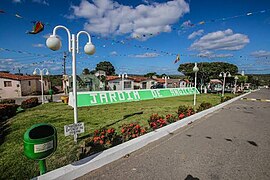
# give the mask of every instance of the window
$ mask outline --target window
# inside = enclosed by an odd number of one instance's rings
[[[47,86],[47,81],[45,79],[44,84],[45,82],[45,86]]]
[[[31,86],[31,81],[28,81],[29,86]]]
[[[131,81],[125,81],[124,84],[124,88],[131,88]]]
[[[10,81],[4,81],[4,87],[12,87],[12,82]]]

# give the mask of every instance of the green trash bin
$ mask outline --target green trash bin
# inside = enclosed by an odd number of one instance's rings
[[[39,160],[40,169],[40,173],[42,174],[46,173],[46,166],[45,159],[55,152],[57,148],[57,132],[55,127],[49,124],[43,123],[39,123],[41,124],[36,124],[31,127],[25,132],[23,140],[24,140],[24,153],[29,159],[38,160]]]

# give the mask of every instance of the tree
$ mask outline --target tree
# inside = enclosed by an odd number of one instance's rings
[[[89,69],[88,68],[84,68],[82,72],[83,75],[89,75],[90,73]]]
[[[106,72],[106,75],[114,75],[115,73],[115,69],[113,65],[109,62],[108,61],[105,61],[98,63],[96,67],[96,71],[97,71],[101,70]]]
[[[199,69],[198,74],[198,78],[205,82],[207,82],[212,78],[218,78],[220,73],[221,72],[225,72],[229,71],[231,74],[232,75],[236,74],[238,72],[238,68],[236,65],[222,62],[203,62],[197,64]],[[193,72],[193,68],[195,65],[195,63],[186,63],[184,64],[180,64],[178,68],[178,71],[183,73],[185,76],[189,76],[193,77],[195,73]]]
[[[146,74],[145,73],[144,77],[148,77],[157,76],[157,73],[155,72],[151,72]]]

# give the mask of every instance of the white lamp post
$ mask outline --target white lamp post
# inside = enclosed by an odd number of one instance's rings
[[[76,53],[79,53],[79,36],[82,34],[86,34],[88,37],[88,43],[84,46],[84,50],[86,54],[93,55],[95,52],[95,46],[91,43],[91,38],[88,32],[84,31],[77,32],[76,39],[74,34],[71,35],[69,29],[68,30],[65,26],[59,25],[53,29],[53,33],[46,41],[46,43],[47,47],[54,51],[58,50],[60,49],[62,45],[60,40],[56,35],[56,31],[59,29],[65,29],[68,35],[68,49],[70,53],[71,51],[72,57],[72,66],[73,86],[73,95],[74,115],[74,124],[77,124],[78,122],[77,102],[77,94],[76,75]],[[77,142],[77,135],[75,132],[74,137],[74,141]]]
[[[234,78],[235,82],[234,87],[234,93],[235,95],[237,88],[236,90],[237,84],[237,80],[239,79],[238,76],[235,76]]]
[[[43,94],[44,90],[43,82],[44,84],[43,79],[43,73],[46,69],[46,75],[49,75],[49,72],[47,68],[43,68],[42,70],[38,68],[35,68],[33,74],[33,75],[37,75],[37,70],[39,70],[41,78],[41,86],[42,100],[42,104],[44,104],[44,92]]]
[[[195,74],[195,80],[194,93],[194,107],[196,104],[196,93],[197,79],[197,73],[199,70],[198,66],[197,68],[197,64],[196,62],[194,68],[193,66],[193,71]]]
[[[171,78],[168,76],[163,76],[162,79],[165,79],[165,87],[166,89],[168,85],[167,84],[167,80]]]
[[[225,79],[228,74],[228,77],[232,77],[231,76],[230,72],[226,71],[228,72],[221,72],[219,75],[219,77],[222,77],[222,75],[224,79],[223,80],[223,84],[222,93],[222,97],[224,97],[225,83]]]
[[[124,90],[124,78],[127,78],[128,77],[127,73],[122,73],[124,74],[119,74],[119,78],[121,78],[121,82],[122,90]]]

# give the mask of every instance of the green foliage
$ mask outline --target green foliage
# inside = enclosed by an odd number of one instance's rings
[[[238,72],[238,68],[236,65],[228,63],[220,62],[203,62],[197,64],[199,69],[198,74],[197,74],[199,79],[202,79],[207,82],[212,78],[216,78],[219,77],[220,72],[225,72],[229,71],[232,75],[236,74]],[[184,64],[180,64],[178,68],[178,71],[183,73],[184,75],[193,77],[194,75],[193,68],[195,65],[195,63],[186,63]]]
[[[221,97],[221,103],[222,103],[229,100],[233,98],[234,97],[228,96],[224,96],[226,97]]]
[[[156,76],[158,74],[155,72],[151,72],[146,74],[145,73],[144,77],[149,77]]]
[[[88,68],[84,68],[82,72],[83,75],[87,75],[91,73],[90,72]]]
[[[29,99],[24,100],[21,104],[21,108],[24,109],[31,108],[36,106],[40,103],[38,103],[38,98],[34,97]]]
[[[212,104],[208,102],[202,102],[199,106],[197,110],[198,112],[208,109],[212,107]]]
[[[101,70],[106,72],[106,75],[114,75],[115,73],[115,69],[113,65],[109,62],[108,61],[105,61],[98,63],[96,67],[96,71],[97,71]]]
[[[0,121],[5,119],[8,118],[12,117],[12,116],[16,115],[17,108],[20,107],[16,104],[0,104]]]
[[[47,75],[49,76],[45,76],[43,77],[48,78],[51,83],[52,88],[54,86],[62,86],[62,77],[64,76],[60,75]]]
[[[15,99],[2,99],[0,102],[0,104],[15,104]]]

